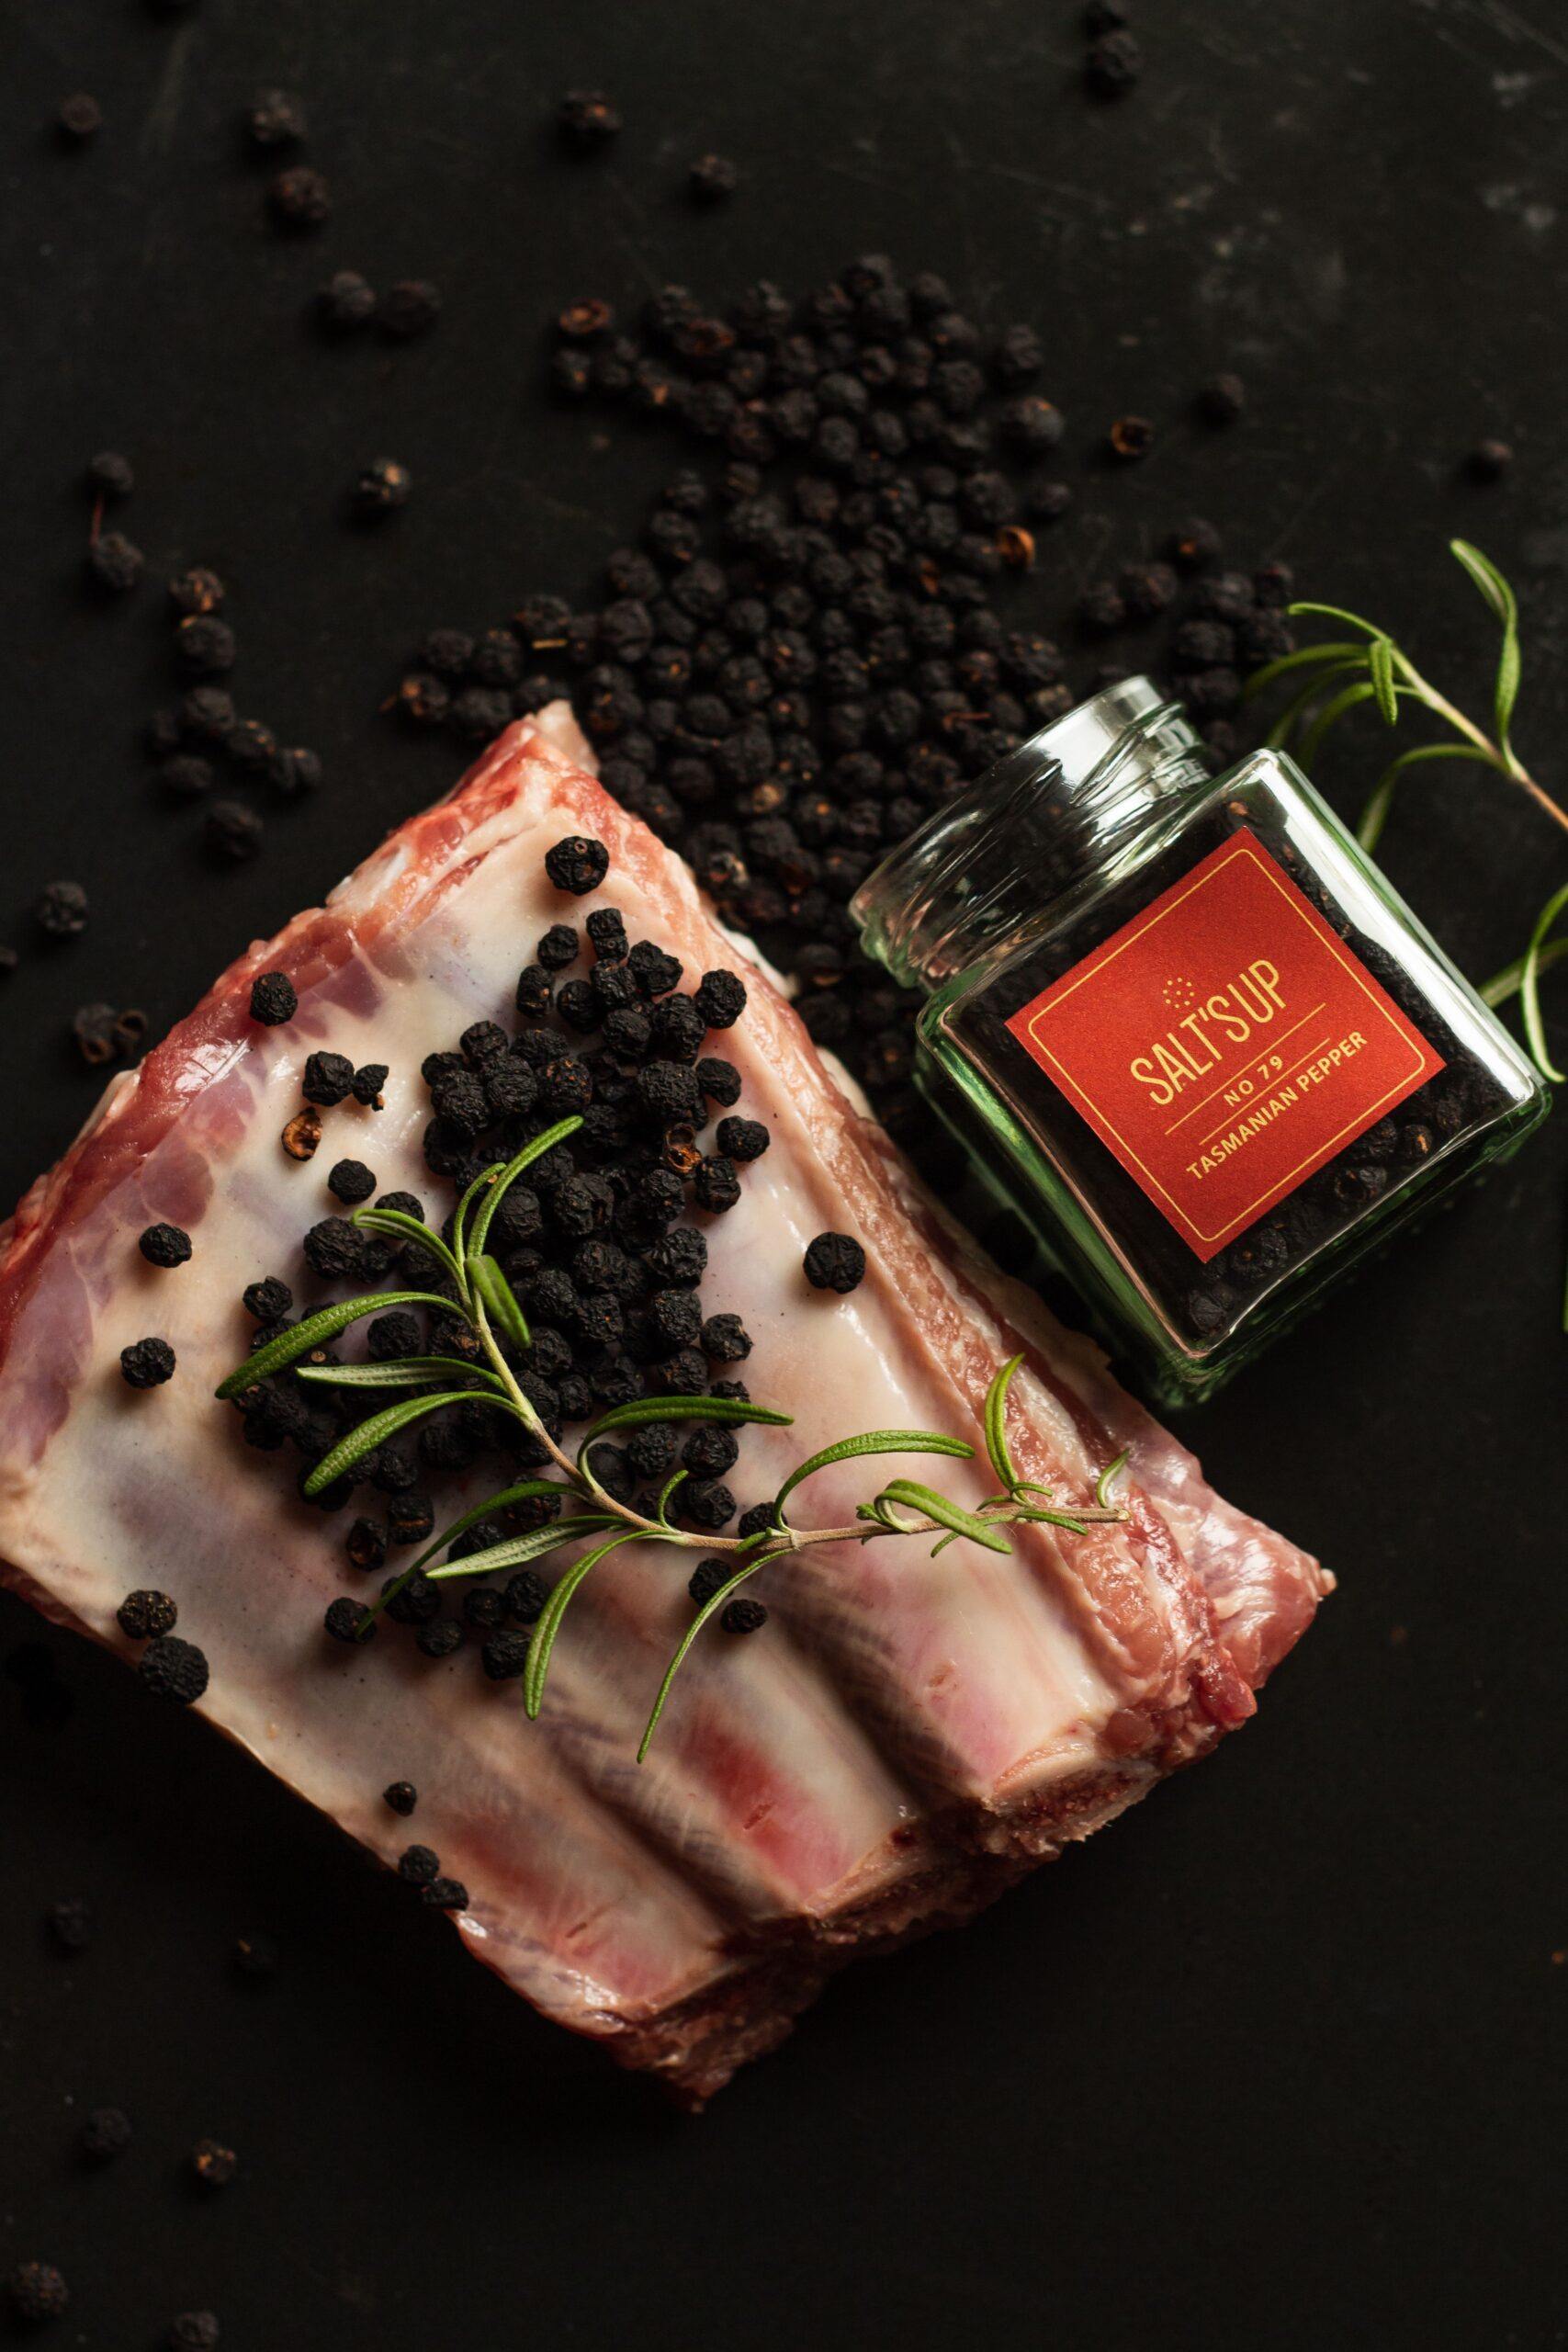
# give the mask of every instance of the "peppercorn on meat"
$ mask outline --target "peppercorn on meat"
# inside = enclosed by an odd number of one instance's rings
[[[0,1252],[0,1549],[9,1578],[48,1613],[120,1648],[164,1692],[185,1698],[446,1908],[473,1951],[546,2012],[699,2100],[766,2046],[847,1955],[970,1911],[1251,1714],[1254,1690],[1303,1628],[1330,1580],[1303,1553],[1214,1497],[1191,1456],[1118,1389],[1096,1352],[980,1260],[832,1079],[784,999],[711,922],[684,867],[592,782],[569,718],[556,712],[509,730],[451,797],[401,827],[327,902],[243,957],[137,1071],[116,1080],[77,1145],[20,1204]],[[473,1643],[502,1612],[499,1595],[439,1640],[384,1622],[368,1644],[329,1640],[322,1616],[354,1582],[340,1517],[303,1504],[278,1453],[243,1446],[240,1416],[212,1396],[253,1331],[240,1295],[270,1276],[311,1306],[342,1292],[327,1237],[302,1261],[300,1237],[367,1189],[412,1193],[438,1227],[452,1200],[427,1163],[425,1057],[480,1023],[515,1027],[519,968],[541,947],[523,1000],[578,949],[561,924],[615,939],[617,909],[641,965],[666,1035],[722,1058],[735,1159],[703,1136],[658,1309],[675,1353],[692,1328],[678,1294],[697,1288],[711,1370],[795,1418],[696,1453],[696,1525],[727,1526],[816,1449],[866,1427],[940,1430],[974,1442],[977,1460],[942,1462],[942,1490],[973,1510],[988,1492],[980,1414],[997,1366],[1021,1351],[1008,1416],[1016,1466],[1070,1508],[1125,1448],[1122,1523],[1015,1530],[1011,1554],[897,1540],[826,1545],[769,1566],[746,1588],[767,1609],[705,1630],[682,1669],[645,1764],[637,1744],[670,1652],[691,1617],[692,1552],[627,1543],[586,1580],[563,1624],[539,1721],[526,1720],[502,1636]],[[845,1525],[876,1486],[875,1464],[851,1459],[817,1475],[791,1505],[798,1524]],[[440,1524],[488,1490],[473,1453],[433,1444],[418,1458]],[[141,1647],[116,1616],[128,1593],[173,1599],[179,1628]],[[392,1781],[419,1791],[412,1826],[381,1795]],[[354,1538],[379,1566],[384,1532]]]

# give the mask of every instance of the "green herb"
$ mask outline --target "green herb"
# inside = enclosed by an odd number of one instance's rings
[[[982,1419],[998,1492],[971,1510],[927,1485],[898,1477],[888,1480],[846,1525],[798,1528],[784,1518],[784,1504],[813,1474],[843,1461],[900,1453],[972,1459],[968,1442],[936,1431],[886,1430],[859,1433],[819,1451],[790,1471],[773,1500],[773,1524],[747,1537],[727,1537],[679,1529],[666,1516],[685,1473],[671,1477],[651,1518],[610,1496],[594,1473],[592,1452],[603,1440],[656,1420],[787,1426],[792,1417],[741,1399],[681,1396],[643,1398],[608,1409],[591,1426],[571,1456],[548,1434],[522,1388],[513,1360],[529,1349],[528,1326],[499,1265],[484,1249],[491,1220],[509,1185],[535,1160],[577,1130],[581,1120],[570,1117],[533,1141],[509,1163],[486,1170],[465,1193],[454,1220],[452,1246],[398,1213],[366,1207],[353,1221],[416,1243],[450,1276],[456,1297],[418,1290],[372,1295],[325,1308],[264,1346],[225,1379],[217,1394],[232,1399],[272,1373],[298,1363],[301,1378],[338,1385],[427,1390],[371,1415],[343,1437],[310,1472],[304,1492],[317,1496],[397,1431],[451,1403],[478,1403],[512,1415],[550,1457],[557,1475],[529,1478],[498,1492],[455,1521],[365,1610],[361,1638],[391,1600],[444,1549],[479,1521],[523,1502],[559,1499],[560,1515],[546,1524],[428,1570],[433,1581],[455,1580],[522,1566],[590,1535],[597,1539],[565,1569],[535,1628],[525,1669],[523,1700],[530,1719],[541,1712],[550,1659],[570,1603],[589,1575],[619,1546],[636,1540],[734,1559],[734,1572],[692,1619],[662,1679],[637,1755],[644,1758],[679,1670],[700,1632],[745,1580],[765,1566],[816,1545],[897,1537],[931,1538],[932,1555],[960,1538],[1005,1555],[1013,1525],[1050,1524],[1077,1533],[1128,1517],[1108,1500],[1109,1487],[1126,1462],[1124,1453],[1101,1472],[1089,1504],[1059,1510],[1046,1489],[1017,1474],[1006,1440],[1007,1391],[1022,1358],[1004,1363],[990,1385]],[[486,1361],[472,1367],[444,1357],[414,1357],[355,1365],[299,1363],[359,1317],[400,1305],[423,1305],[467,1323]]]
[[[1396,726],[1414,705],[1438,718],[1460,739],[1416,745],[1400,752],[1383,769],[1363,809],[1356,832],[1364,849],[1374,850],[1388,820],[1399,784],[1411,769],[1434,762],[1456,761],[1493,771],[1522,789],[1551,821],[1568,832],[1568,813],[1528,772],[1513,746],[1511,731],[1522,673],[1517,599],[1509,582],[1487,557],[1468,541],[1455,539],[1450,548],[1500,626],[1500,647],[1493,690],[1491,735],[1433,686],[1387,630],[1338,606],[1309,602],[1292,604],[1291,615],[1325,617],[1362,633],[1358,639],[1337,638],[1302,648],[1259,670],[1247,684],[1248,698],[1289,677],[1297,688],[1267,739],[1275,749],[1296,748],[1309,766],[1331,729],[1355,709],[1371,702],[1390,727]],[[1529,1049],[1544,1077],[1553,1083],[1568,1082],[1549,1057],[1539,996],[1540,977],[1568,952],[1568,939],[1551,935],[1568,907],[1568,885],[1547,899],[1524,954],[1480,991],[1495,1007],[1518,994]]]

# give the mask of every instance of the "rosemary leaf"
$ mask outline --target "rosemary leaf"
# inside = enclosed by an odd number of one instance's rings
[[[774,1517],[781,1517],[785,1499],[805,1479],[833,1464],[859,1457],[914,1453],[972,1458],[975,1449],[966,1442],[930,1431],[886,1430],[866,1432],[836,1442],[813,1455],[792,1471],[780,1488],[773,1501]]]
[[[540,1713],[551,1654],[568,1605],[590,1572],[615,1549],[637,1538],[640,1531],[623,1528],[580,1557],[561,1575],[535,1626],[525,1667],[524,1682],[525,1710],[530,1720],[536,1720]]]
[[[1451,554],[1461,562],[1502,625],[1502,641],[1494,692],[1494,714],[1498,743],[1506,760],[1513,763],[1507,735],[1517,699],[1522,673],[1517,599],[1509,582],[1496,567],[1473,544],[1457,538],[1450,543]]]
[[[507,1488],[473,1506],[450,1523],[407,1565],[367,1612],[371,1622],[412,1580],[434,1558],[470,1527],[520,1501],[554,1496],[564,1498],[574,1491],[560,1481],[531,1478]]]
[[[888,1482],[875,1499],[878,1504],[903,1505],[995,1553],[1009,1554],[1012,1546],[998,1528],[920,1483],[897,1478]]]
[[[1435,760],[1461,760],[1490,768],[1493,764],[1483,754],[1463,743],[1440,743],[1416,747],[1401,753],[1384,769],[1365,806],[1357,827],[1357,839],[1370,854],[1375,849],[1387,820],[1398,780],[1407,768]]]
[[[321,1366],[301,1365],[297,1375],[299,1379],[323,1385],[373,1387],[418,1387],[451,1382],[460,1373],[494,1389],[500,1386],[493,1374],[479,1367],[460,1366],[447,1357],[421,1357]]]
[[[1393,668],[1393,653],[1390,639],[1385,635],[1373,639],[1369,650],[1368,662],[1369,677],[1379,710],[1387,724],[1392,727],[1397,724],[1399,714]]]
[[[441,1237],[417,1219],[400,1211],[373,1206],[358,1209],[352,1214],[350,1221],[357,1227],[386,1234],[397,1239],[414,1242],[433,1258],[453,1280],[460,1285],[461,1272],[457,1261]]]
[[[1111,1487],[1127,1465],[1130,1456],[1130,1449],[1124,1449],[1104,1466],[1098,1476],[1095,1487],[1095,1502],[1101,1510],[1110,1508],[1110,1493]]]
[[[580,1513],[510,1537],[429,1571],[430,1581],[439,1583],[481,1577],[527,1564],[587,1533],[597,1532],[618,1523],[604,1513]]]
[[[1243,695],[1244,701],[1250,701],[1270,687],[1281,677],[1301,669],[1325,662],[1341,662],[1348,666],[1361,666],[1366,661],[1366,650],[1359,644],[1346,640],[1326,640],[1300,648],[1264,665],[1247,679]]]
[[[314,1348],[333,1340],[355,1319],[402,1306],[418,1305],[433,1307],[445,1316],[452,1313],[452,1301],[422,1290],[377,1294],[340,1302],[317,1312],[255,1351],[224,1379],[214,1394],[226,1401],[299,1359]]]
[[[497,1161],[483,1169],[470,1182],[460,1197],[453,1220],[451,1250],[461,1270],[465,1267],[468,1252],[465,1237],[469,1210],[479,1194],[488,1192],[504,1171],[504,1163]],[[464,1272],[460,1271],[459,1279],[467,1287]]]
[[[318,1463],[306,1480],[302,1490],[307,1498],[313,1498],[390,1436],[434,1411],[450,1404],[466,1403],[493,1405],[509,1411],[513,1409],[508,1398],[471,1387],[409,1400],[373,1415],[344,1436]]]
[[[468,1247],[472,1253],[483,1252],[490,1226],[509,1187],[527,1168],[582,1126],[582,1117],[574,1114],[562,1119],[525,1146],[511,1161],[485,1173],[494,1178],[475,1218]]]
[[[1522,985],[1526,958],[1522,954],[1481,987],[1478,992],[1490,1007],[1496,1010],[1517,994]],[[1538,960],[1538,977],[1568,956],[1568,935],[1550,941],[1541,948]]]
[[[1334,678],[1366,672],[1367,657],[1364,652],[1356,651],[1344,658],[1325,665],[1297,691],[1268,734],[1266,741],[1269,748],[1283,749],[1307,713],[1327,690]]]
[[[530,1329],[522,1308],[498,1261],[486,1252],[478,1254],[470,1248],[467,1261],[469,1280],[486,1310],[513,1345],[524,1351],[531,1345]]]
[[[666,1396],[637,1399],[610,1408],[594,1423],[583,1438],[578,1453],[616,1430],[637,1427],[650,1421],[695,1419],[734,1424],[747,1422],[778,1426],[789,1426],[794,1417],[739,1399],[696,1396]]]
[[[1010,1493],[1017,1488],[1019,1475],[1010,1456],[1006,1435],[1006,1400],[1011,1381],[1022,1361],[1021,1352],[1013,1356],[998,1369],[988,1388],[984,1407],[984,1420],[988,1458],[1002,1487]]]
[[[1568,1077],[1552,1063],[1548,1048],[1539,995],[1539,980],[1543,953],[1551,932],[1568,903],[1568,884],[1563,884],[1546,902],[1538,917],[1524,956],[1519,989],[1523,1023],[1531,1053],[1543,1076],[1553,1084],[1568,1083]]]
[[[743,1564],[700,1608],[685,1632],[664,1675],[637,1751],[637,1763],[644,1762],[676,1676],[701,1631],[714,1616],[721,1611],[743,1582],[782,1554],[771,1551]]]
[[[666,1525],[670,1524],[668,1514],[670,1502],[688,1474],[683,1466],[676,1470],[666,1482],[658,1498],[655,1512],[655,1517],[660,1524]]]

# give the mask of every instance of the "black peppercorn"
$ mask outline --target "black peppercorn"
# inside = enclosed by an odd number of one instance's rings
[[[243,803],[226,797],[209,804],[203,820],[203,838],[209,854],[224,864],[237,864],[249,861],[259,853],[264,831],[262,817]]]
[[[344,1056],[328,1051],[316,1051],[307,1057],[300,1089],[307,1102],[325,1108],[340,1103],[352,1090],[355,1066]]]
[[[176,1635],[162,1635],[151,1641],[139,1661],[138,1670],[145,1686],[158,1695],[182,1704],[190,1704],[202,1696],[208,1687],[209,1669],[204,1651]]]
[[[62,939],[77,936],[86,928],[89,909],[86,891],[74,881],[58,881],[48,886],[35,903],[34,915],[39,929],[50,938]]]
[[[367,523],[378,522],[407,504],[412,480],[407,469],[395,459],[379,457],[361,470],[352,488],[349,499],[350,511],[355,518]]]
[[[90,1906],[81,1898],[70,1897],[52,1904],[47,1916],[51,1937],[56,1947],[62,1953],[73,1954],[85,1949],[91,1940],[93,1927],[93,1916]]]
[[[443,1874],[422,1888],[422,1900],[434,1907],[453,1911],[467,1909],[468,1900],[468,1891],[463,1883]]]
[[[383,299],[377,312],[377,323],[381,332],[391,339],[406,341],[420,337],[431,332],[440,317],[444,300],[438,287],[428,281],[407,279],[393,283]]]
[[[298,1009],[298,998],[294,986],[286,974],[275,971],[259,975],[252,985],[249,1004],[251,1018],[266,1026],[279,1025],[292,1020]],[[327,1099],[334,1101],[341,1098],[333,1096]]]
[[[573,895],[585,895],[602,885],[608,872],[609,855],[603,842],[586,837],[570,836],[557,842],[544,856],[545,870],[552,886]]]
[[[412,1815],[417,1804],[417,1791],[414,1784],[406,1781],[397,1781],[388,1785],[383,1792],[383,1800],[394,1813],[405,1818]]]
[[[139,584],[145,567],[145,560],[141,550],[119,532],[105,532],[98,535],[88,548],[86,562],[89,577],[95,585],[111,594],[124,594]]]
[[[159,1638],[172,1632],[177,1621],[177,1604],[167,1595],[157,1590],[139,1589],[128,1594],[117,1611],[118,1623],[129,1639],[139,1641]]]
[[[338,1596],[329,1605],[323,1619],[325,1631],[334,1640],[350,1645],[372,1638],[375,1631],[374,1623],[367,1623],[367,1612],[363,1604],[349,1596]]]
[[[197,2142],[191,2152],[190,2167],[196,2178],[205,2188],[217,2189],[229,2186],[238,2170],[238,2157],[232,2149],[212,2138],[205,2137]]]
[[[699,203],[709,204],[719,202],[733,195],[739,185],[739,175],[735,164],[728,159],[715,153],[705,153],[694,161],[688,168],[687,184],[693,198]]]
[[[192,2311],[178,2314],[171,2323],[166,2339],[167,2352],[216,2352],[220,2341],[220,2328],[216,2315],[208,2311]]]
[[[175,653],[184,669],[197,675],[223,674],[233,667],[238,650],[234,632],[228,623],[211,613],[191,613],[183,617],[176,626],[175,637]]]
[[[1467,469],[1473,481],[1491,483],[1502,479],[1513,463],[1514,452],[1510,445],[1498,438],[1487,437],[1473,446],[1467,458]]]
[[[139,1238],[138,1246],[141,1255],[149,1263],[161,1268],[174,1268],[187,1262],[192,1253],[191,1238],[182,1228],[168,1223],[158,1223],[145,1228]]]
[[[745,1595],[738,1595],[728,1603],[720,1616],[720,1624],[724,1631],[732,1634],[745,1634],[760,1630],[768,1621],[768,1611],[764,1605]]]
[[[295,165],[277,173],[267,186],[267,203],[275,224],[294,233],[314,231],[323,224],[331,212],[331,194],[327,182],[319,172],[306,165]]]
[[[103,117],[99,102],[88,93],[77,92],[63,99],[57,109],[56,125],[62,141],[73,144],[83,143],[94,137],[102,126]]]
[[[175,801],[197,800],[210,790],[216,779],[215,771],[210,762],[197,754],[182,752],[165,760],[158,769],[158,781],[163,789]]]
[[[1104,100],[1122,97],[1135,86],[1144,67],[1141,47],[1130,31],[1118,28],[1107,31],[1094,40],[1086,59],[1085,73],[1087,85],[1092,95]]]
[[[69,2290],[63,2275],[55,2266],[39,2260],[26,2260],[16,2267],[7,2277],[5,2289],[16,2319],[25,2324],[36,2324],[62,2316],[69,2304]]]
[[[328,1190],[339,1200],[349,1205],[369,1199],[376,1190],[376,1177],[363,1162],[349,1158],[335,1162],[327,1178]]]
[[[115,502],[128,498],[134,489],[134,472],[129,461],[119,452],[106,450],[95,455],[85,469],[85,482],[90,494],[96,500]]]
[[[1197,396],[1196,406],[1203,421],[1214,426],[1224,426],[1233,423],[1241,416],[1246,406],[1246,388],[1240,377],[1232,372],[1224,372],[1213,378],[1201,387]]]
[[[175,1367],[175,1351],[165,1340],[150,1336],[121,1350],[119,1359],[123,1379],[132,1388],[143,1389],[161,1385],[171,1378]]]
[[[588,152],[608,141],[621,130],[623,119],[618,107],[603,92],[574,90],[567,93],[558,103],[556,112],[557,123],[565,141],[580,152]]]
[[[330,335],[346,335],[367,326],[377,312],[378,299],[372,285],[359,273],[349,268],[335,272],[313,297],[314,315],[321,328]]]
[[[805,1253],[804,1267],[807,1282],[815,1288],[846,1295],[856,1288],[865,1273],[865,1253],[860,1242],[852,1237],[827,1231],[813,1240]]]
[[[252,144],[262,151],[272,150],[300,143],[306,136],[306,121],[299,99],[282,89],[273,88],[261,91],[246,111],[245,129]]]
[[[243,1295],[243,1304],[246,1311],[261,1323],[277,1322],[288,1314],[292,1305],[292,1294],[288,1285],[276,1277],[267,1277],[247,1286]]]
[[[78,2143],[83,2157],[96,2165],[110,2163],[122,2154],[131,2143],[132,2128],[129,2116],[118,2107],[107,2106],[91,2109],[82,2127]]]

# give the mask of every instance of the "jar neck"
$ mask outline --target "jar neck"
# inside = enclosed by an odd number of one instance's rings
[[[1120,855],[1178,801],[1211,781],[1203,746],[1179,706],[1164,698],[1147,678],[1134,677],[1102,691],[1005,756],[918,830],[861,885],[850,905],[864,946],[900,985],[933,989],[962,972],[1053,906],[1065,893]]]

